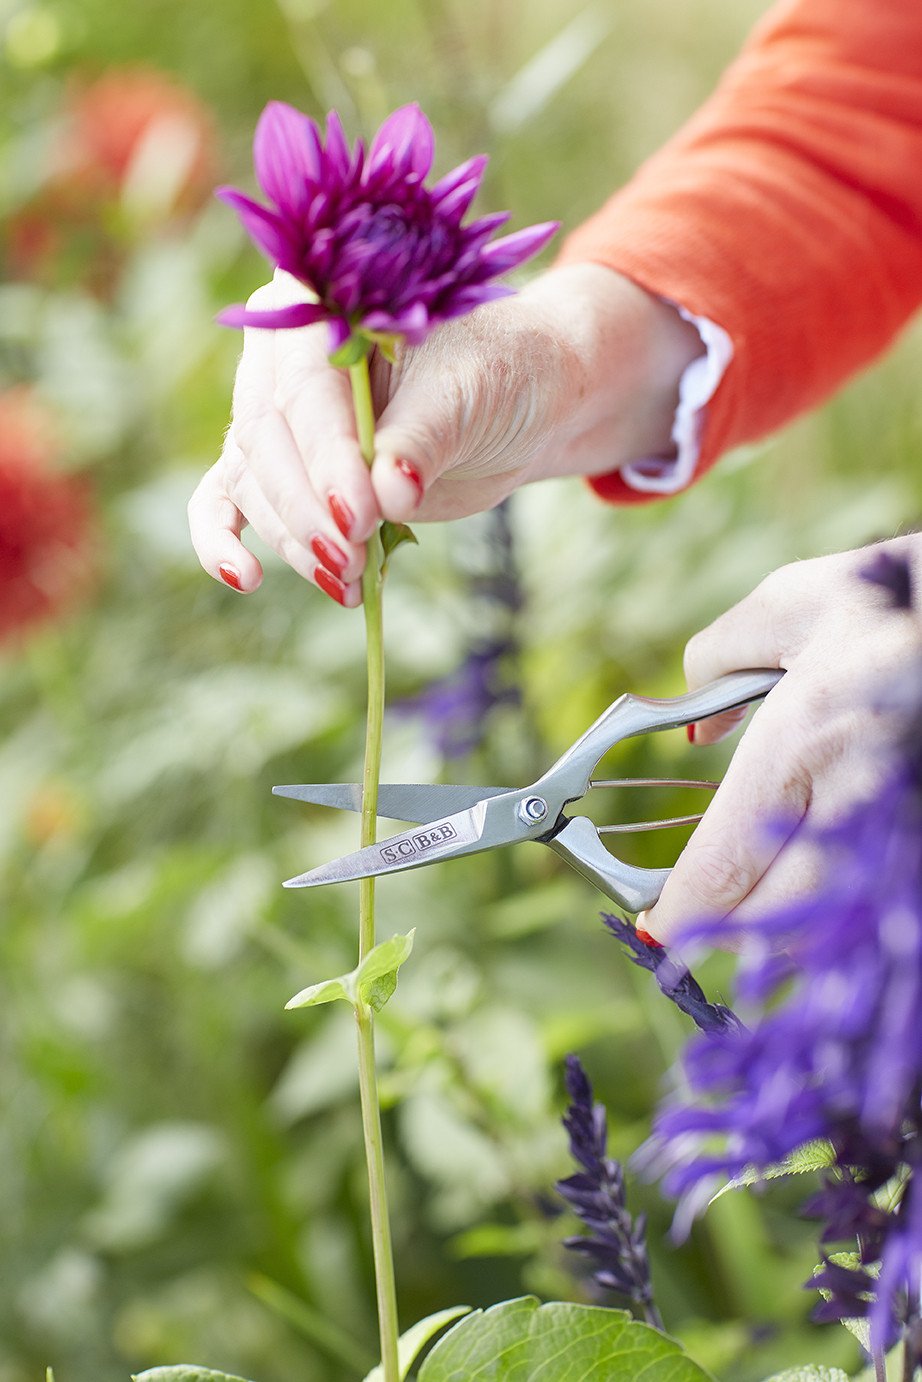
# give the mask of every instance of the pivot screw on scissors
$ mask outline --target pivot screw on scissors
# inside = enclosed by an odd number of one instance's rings
[[[776,668],[733,672],[708,685],[676,698],[654,699],[627,693],[618,698],[539,780],[522,789],[444,785],[382,784],[379,790],[379,814],[417,826],[288,880],[286,887],[309,887],[388,874],[528,840],[544,843],[626,911],[635,913],[654,906],[671,870],[642,868],[625,862],[605,849],[601,835],[696,823],[701,816],[674,817],[668,820],[633,822],[598,827],[586,816],[566,816],[563,809],[595,788],[618,786],[682,785],[714,789],[716,783],[670,779],[595,780],[591,775],[598,761],[621,741],[650,732],[680,727],[763,699],[785,674]],[[272,788],[276,794],[341,809],[360,811],[363,802],[360,784],[294,784]]]
[[[542,797],[532,796],[525,799],[519,804],[517,813],[521,821],[527,826],[544,820],[548,814],[548,804]]]

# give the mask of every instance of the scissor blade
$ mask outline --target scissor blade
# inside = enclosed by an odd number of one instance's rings
[[[459,786],[442,784],[425,785],[407,784],[380,784],[378,800],[378,815],[391,819],[419,823],[427,823],[474,807],[482,800],[505,793],[508,788]],[[362,806],[362,786],[357,783],[340,784],[294,784],[273,787],[272,793],[314,804],[359,812]]]
[[[384,875],[422,866],[429,863],[476,851],[481,845],[486,808],[482,802],[473,808],[427,824],[425,828],[393,836],[285,881],[284,887],[309,887]]]

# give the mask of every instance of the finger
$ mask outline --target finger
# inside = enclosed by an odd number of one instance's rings
[[[219,461],[207,471],[189,500],[187,512],[193,546],[203,568],[214,578],[243,593],[250,593],[258,588],[262,580],[262,567],[239,539],[246,519],[225,491],[221,465]]]
[[[234,389],[234,415],[228,440],[233,449],[232,462],[236,485],[241,483],[243,472],[249,470],[262,496],[298,548],[309,550],[326,566],[332,554],[337,578],[351,584],[361,573],[364,563],[364,546],[344,538],[327,503],[321,501],[313,487],[288,424],[275,403],[275,336],[287,333],[249,329],[244,332],[244,350]],[[276,550],[284,544],[272,543]]]
[[[684,653],[684,669],[689,689],[696,689],[734,670],[761,667],[781,667],[791,651],[787,639],[779,628],[778,605],[785,599],[780,590],[781,572],[775,572],[735,605],[689,641]],[[718,742],[736,729],[748,713],[748,707],[722,713],[697,722],[689,736],[696,745],[704,746]]]
[[[444,411],[444,403],[429,386],[411,387],[403,385],[381,415],[375,439],[375,457],[371,472],[371,478],[378,506],[383,516],[394,523],[411,520],[419,509],[427,491],[447,464],[446,454],[452,450],[455,439]]]
[[[738,747],[725,776],[700,823],[676,863],[655,906],[646,914],[645,929],[657,940],[667,945],[691,922],[728,916],[753,892],[808,809],[812,794],[812,761],[804,746],[811,733],[807,727],[801,734],[790,724],[804,695],[796,689],[778,704],[762,708]]]
[[[325,326],[275,332],[274,399],[292,437],[314,491],[326,507],[336,530],[355,545],[364,543],[376,527],[381,517],[366,462],[359,446],[349,374],[330,365],[327,356],[327,334]]]
[[[314,539],[307,549],[293,537],[261,490],[252,471],[245,463],[229,438],[224,457],[226,469],[234,468],[234,474],[230,478],[225,472],[225,487],[233,501],[262,540],[299,574],[341,605],[351,608],[361,603],[361,585],[358,579],[349,579],[324,553]]]
[[[745,720],[749,713],[749,706],[741,706],[707,718],[687,727],[689,741],[697,746],[714,744],[735,731]]]
[[[696,689],[734,670],[749,668],[788,668],[810,637],[827,595],[839,558],[795,563],[772,572],[750,593],[689,641],[683,658],[688,688]],[[697,745],[714,744],[734,731],[749,712],[744,707],[697,722],[691,737]]]
[[[811,834],[816,825],[811,809],[804,818],[801,824],[776,855],[761,878],[743,900],[726,918],[730,931],[736,925],[744,927],[760,922],[794,902],[816,893],[821,885],[827,868],[821,848]],[[774,938],[777,949],[783,948],[785,936],[779,935]]]

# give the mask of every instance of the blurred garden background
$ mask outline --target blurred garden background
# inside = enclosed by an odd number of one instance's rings
[[[273,783],[355,779],[363,744],[363,624],[270,559],[261,592],[243,599],[203,575],[187,541],[184,503],[220,445],[240,337],[213,325],[214,312],[264,281],[267,269],[210,191],[218,181],[251,187],[250,140],[261,107],[279,97],[318,117],[335,105],[351,136],[370,133],[391,108],[418,99],[436,128],[440,172],[481,150],[493,156],[478,211],[512,208],[512,228],[557,216],[573,227],[696,107],[765,5],[759,0],[275,0],[142,0],[0,0],[0,876],[0,1382],[106,1382],[161,1362],[198,1361],[265,1382],[348,1382],[374,1362],[376,1341],[351,1015],[337,1007],[284,1013],[292,992],[355,964],[355,890],[284,893],[280,880],[355,846],[357,823],[270,796]],[[621,512],[603,507],[576,481],[527,490],[494,516],[419,529],[420,547],[399,552],[385,597],[390,694],[383,779],[520,783],[537,775],[621,690],[678,694],[684,640],[781,563],[862,543],[916,523],[922,510],[922,340],[917,330],[829,407],[764,445],[733,457],[681,500]],[[588,1299],[558,1244],[569,1226],[550,1188],[569,1169],[561,1126],[563,1055],[578,1050],[611,1114],[612,1151],[630,1156],[688,1028],[599,925],[601,898],[546,851],[525,849],[391,878],[379,888],[379,934],[418,927],[415,951],[379,1024],[402,1323],[458,1301],[478,1305],[531,1290],[547,1298]],[[804,1189],[724,1196],[682,1250],[668,1243],[670,1207],[635,1182],[632,1202],[649,1210],[654,1275],[668,1328],[725,1382],[752,1382],[793,1361],[859,1364],[847,1332],[809,1325],[812,1229],[793,1214]],[[697,751],[677,732],[623,749],[611,772],[719,774],[726,751]],[[732,992],[729,962],[715,958],[703,976],[714,997]],[[638,859],[667,863],[681,842],[664,837],[638,845]],[[650,803],[606,798],[601,814],[647,815]]]

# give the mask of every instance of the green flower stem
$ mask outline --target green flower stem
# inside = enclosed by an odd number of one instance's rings
[[[369,1187],[371,1225],[383,1377],[383,1382],[399,1382],[396,1286],[387,1198],[375,1056],[373,1011],[361,1002],[356,1007],[361,1111]],[[362,584],[366,632],[368,694],[360,845],[367,846],[376,840],[378,792],[382,751],[385,683],[382,605],[382,549],[377,532],[368,542]],[[367,355],[349,368],[359,444],[364,458],[370,467],[374,456],[374,416]],[[373,878],[360,881],[359,956],[362,960],[375,945],[375,890]]]

